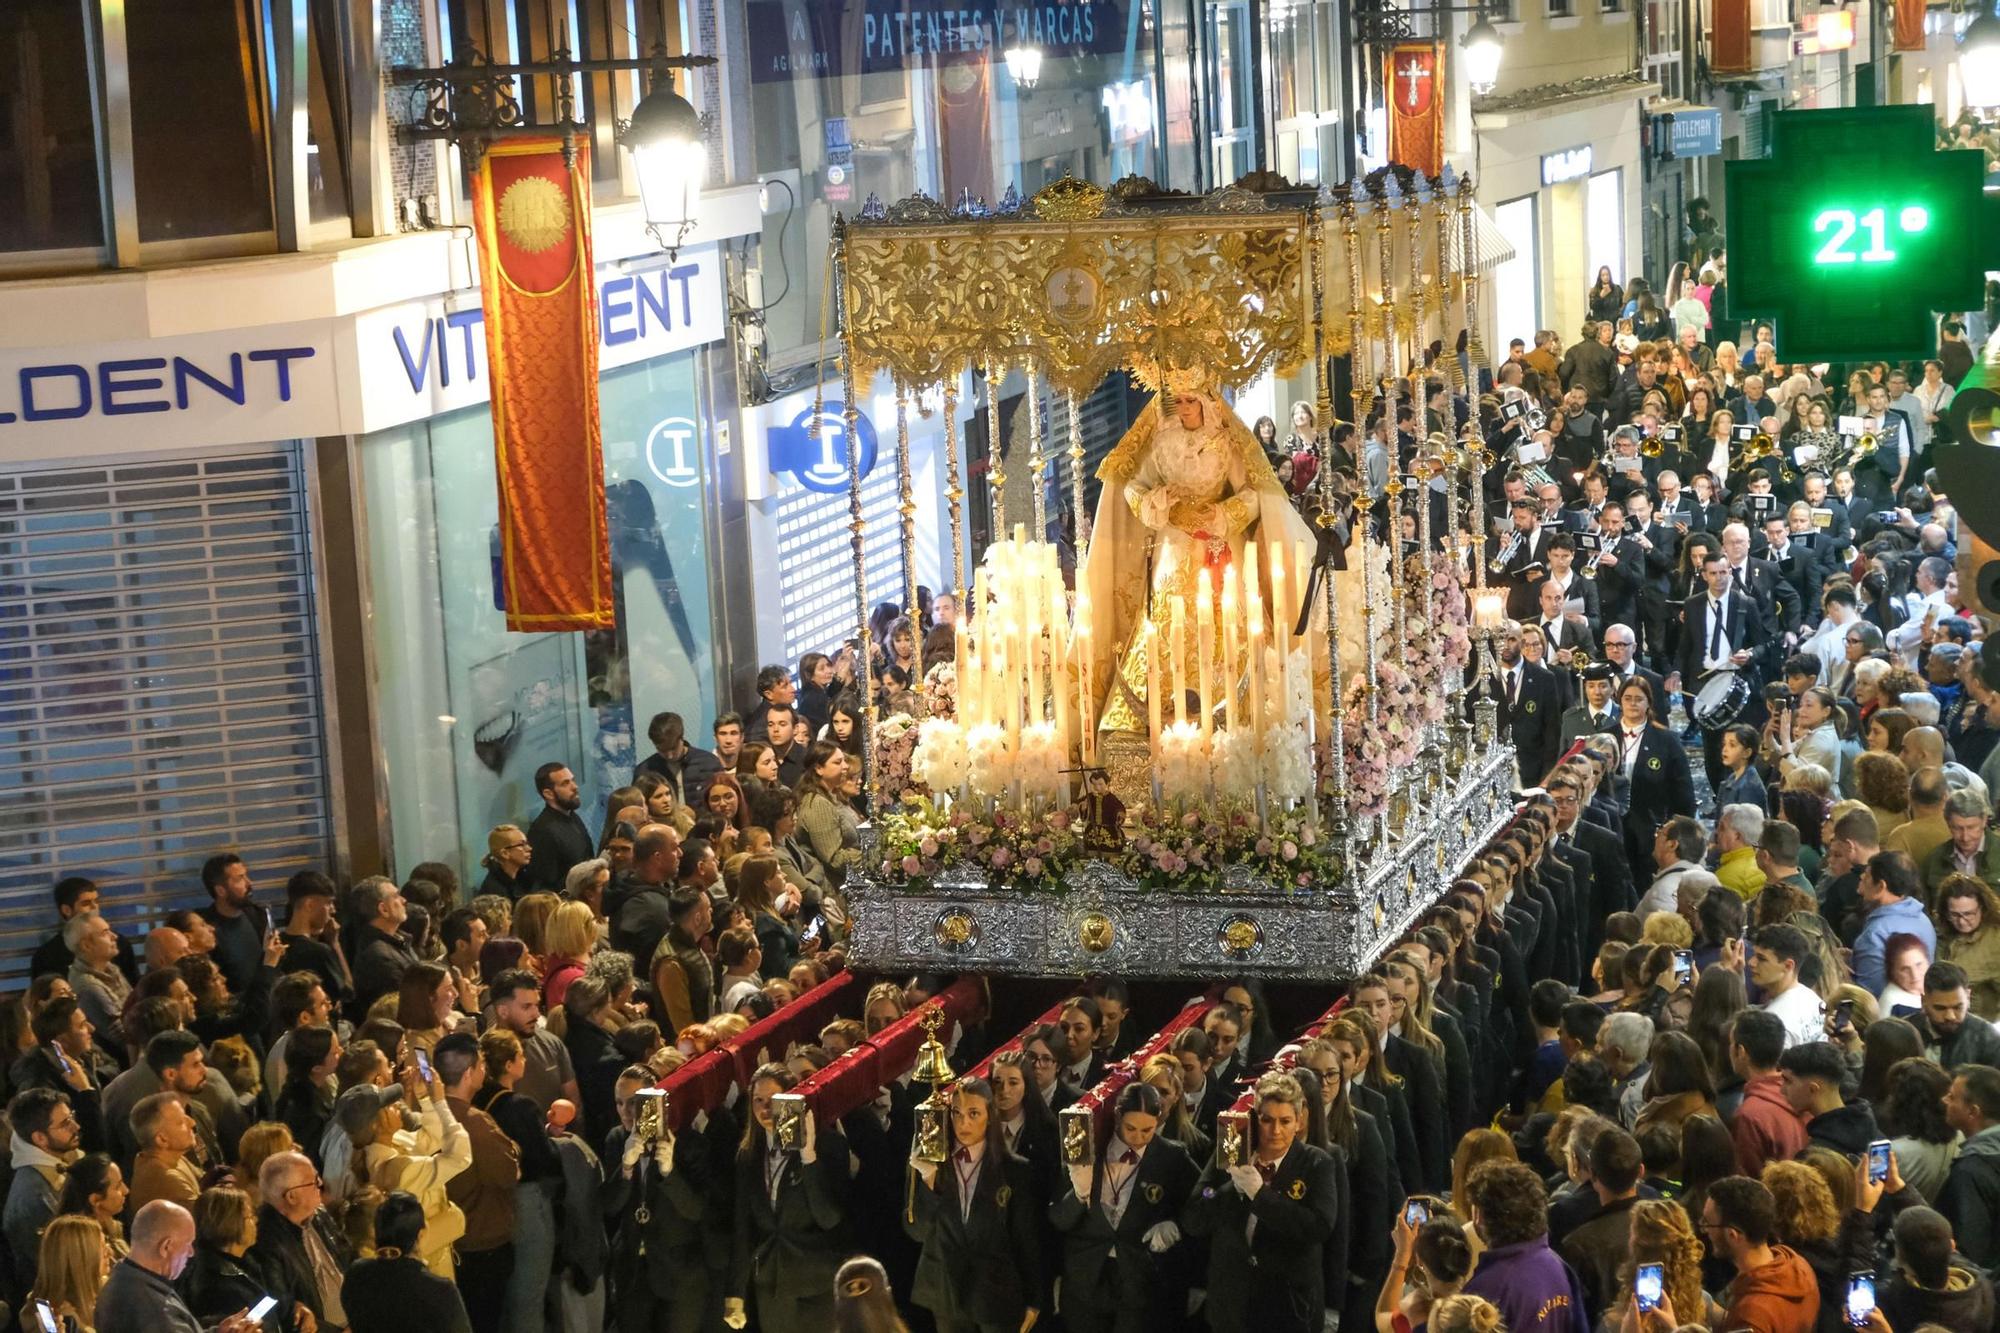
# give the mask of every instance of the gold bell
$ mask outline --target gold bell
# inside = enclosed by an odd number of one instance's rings
[[[949,1053],[942,1043],[938,1041],[937,1034],[944,1021],[944,1016],[938,1006],[932,1005],[924,1010],[919,1022],[926,1032],[926,1039],[919,1048],[917,1061],[911,1075],[912,1080],[930,1085],[934,1092],[955,1081],[956,1075],[949,1062]]]

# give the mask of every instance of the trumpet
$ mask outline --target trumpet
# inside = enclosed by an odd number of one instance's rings
[[[1497,576],[1503,574],[1508,564],[1519,549],[1524,534],[1516,527],[1508,535],[1497,550],[1495,555],[1489,562],[1488,568],[1490,573]]]
[[[1601,543],[1598,547],[1592,551],[1580,572],[1583,579],[1588,580],[1595,580],[1597,576],[1597,567],[1604,549]]]
[[[1642,443],[1640,452],[1643,457],[1650,459],[1657,459],[1663,456],[1665,449],[1663,440],[1657,435],[1645,437]]]

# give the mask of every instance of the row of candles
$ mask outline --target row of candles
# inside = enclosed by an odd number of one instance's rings
[[[1297,601],[1309,584],[1312,554],[1309,542],[1246,541],[1240,559],[1195,569],[1191,595],[1160,596],[1140,628],[1145,670],[1148,741],[1157,776],[1164,758],[1170,771],[1206,773],[1216,751],[1215,727],[1246,737],[1230,747],[1258,761],[1257,792],[1262,801],[1266,688],[1274,684],[1281,726],[1292,692]],[[979,613],[970,629],[961,623],[954,644],[959,724],[970,746],[996,745],[1013,760],[1073,754],[1079,766],[1095,766],[1100,702],[1112,676],[1093,679],[1097,629],[1088,590],[1079,586],[1070,607],[1054,545],[1029,540],[1022,525],[1008,539],[990,546],[975,577],[971,604]],[[1016,768],[1014,803],[1042,794],[1057,798],[1065,785],[1059,775],[1039,763]]]

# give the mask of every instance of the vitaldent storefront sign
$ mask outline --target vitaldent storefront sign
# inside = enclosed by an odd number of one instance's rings
[[[0,348],[0,460],[133,452],[364,433],[484,403],[489,397],[483,318],[476,291],[374,309],[356,316],[117,343],[46,348]],[[723,291],[716,248],[705,246],[684,252],[674,264],[629,272],[614,264],[600,265],[598,303],[601,368],[607,370],[691,349],[723,337]]]

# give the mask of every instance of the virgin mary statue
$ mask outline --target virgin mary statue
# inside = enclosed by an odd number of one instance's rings
[[[1090,592],[1094,629],[1088,666],[1102,732],[1146,733],[1146,681],[1143,630],[1150,619],[1164,635],[1168,607],[1179,597],[1192,625],[1201,569],[1207,567],[1217,588],[1226,565],[1254,563],[1265,600],[1264,642],[1272,644],[1279,619],[1292,629],[1299,610],[1298,553],[1316,550],[1315,533],[1294,507],[1249,430],[1217,393],[1188,371],[1178,371],[1098,468],[1101,492],[1079,585]],[[1330,706],[1330,665],[1325,648],[1325,615],[1322,601],[1313,607],[1304,646],[1313,681],[1314,711],[1323,716]],[[1287,560],[1286,607],[1270,606],[1272,564]],[[1343,631],[1358,618],[1360,592],[1342,587]],[[1186,645],[1191,661],[1175,664],[1174,677],[1192,679],[1193,634]],[[1344,661],[1359,662],[1359,634],[1343,648]],[[1224,690],[1242,689],[1243,681],[1218,682]]]

